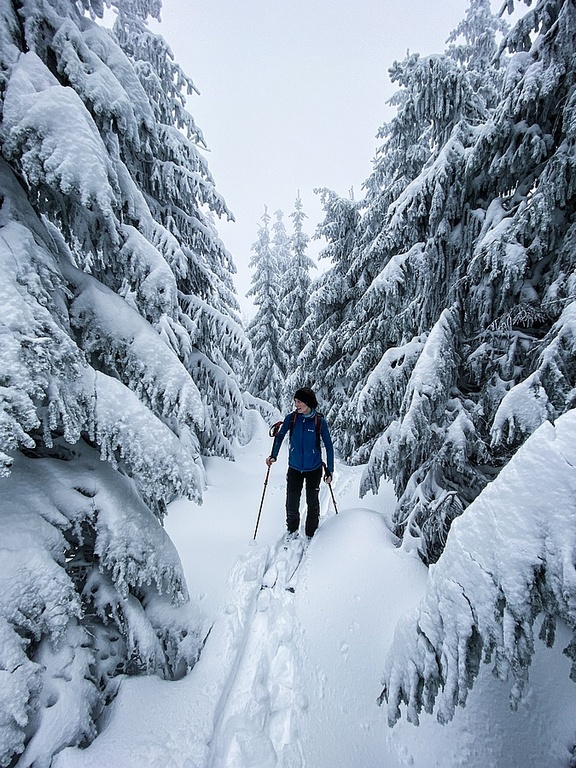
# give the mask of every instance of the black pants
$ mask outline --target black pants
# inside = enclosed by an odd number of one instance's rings
[[[319,493],[322,474],[322,467],[309,472],[301,472],[289,466],[287,476],[286,519],[288,532],[294,532],[299,529],[300,521],[299,507],[304,481],[306,481],[306,498],[307,512],[305,530],[306,536],[313,536],[318,526],[320,509],[319,500]]]

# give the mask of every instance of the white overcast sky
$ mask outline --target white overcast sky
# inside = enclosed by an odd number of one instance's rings
[[[352,187],[356,199],[362,196],[361,186],[371,171],[379,125],[390,120],[394,113],[386,103],[397,87],[389,81],[388,70],[394,61],[403,59],[408,51],[426,54],[443,51],[449,34],[465,16],[468,0],[236,0],[164,0],[161,26],[152,25],[169,42],[177,62],[193,80],[201,95],[189,98],[187,106],[203,133],[209,148],[208,161],[217,186],[237,220],[231,224],[218,223],[218,230],[238,269],[235,280],[242,309],[251,315],[250,304],[244,297],[250,286],[251,274],[248,265],[265,204],[271,217],[278,208],[284,212],[287,229],[291,232],[290,214],[299,191],[307,218],[305,231],[312,236],[323,212],[314,188],[327,187],[347,196]],[[315,259],[323,243],[313,240],[308,253]],[[499,11],[501,0],[493,0],[493,7]]]

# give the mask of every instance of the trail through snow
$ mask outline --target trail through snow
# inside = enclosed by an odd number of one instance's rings
[[[181,554],[191,593],[206,612],[207,636],[199,662],[186,678],[170,683],[151,676],[126,679],[102,724],[100,734],[88,749],[68,748],[55,759],[54,768],[404,768],[568,768],[573,741],[576,701],[574,684],[568,680],[570,661],[561,655],[562,638],[552,651],[538,647],[531,674],[532,683],[518,713],[509,711],[507,686],[493,678],[488,667],[483,667],[466,706],[447,726],[440,726],[433,716],[424,716],[418,729],[404,720],[389,730],[384,712],[377,705],[383,661],[398,618],[418,604],[426,586],[427,570],[416,557],[396,548],[386,523],[394,498],[387,486],[377,498],[357,499],[361,469],[337,464],[333,486],[340,513],[335,515],[327,487],[322,487],[320,528],[308,545],[302,537],[284,544],[285,457],[281,454],[270,475],[257,541],[251,541],[270,447],[266,426],[254,413],[253,440],[237,450],[237,461],[207,460],[208,486],[203,507],[183,501],[172,504],[166,525]]]
[[[246,631],[233,673],[224,691],[216,723],[208,764],[212,768],[231,766],[279,765],[294,768],[305,765],[297,727],[297,711],[304,709],[305,701],[295,685],[294,603],[294,590],[297,581],[295,572],[303,555],[304,544],[301,538],[287,542],[283,540],[275,547],[271,547],[271,554],[258,591],[255,595],[255,609]]]

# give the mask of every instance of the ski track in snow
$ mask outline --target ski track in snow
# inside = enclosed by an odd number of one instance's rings
[[[234,664],[231,669],[216,710],[214,729],[207,764],[211,768],[250,768],[263,765],[281,768],[300,768],[305,765],[297,727],[297,715],[306,705],[303,695],[299,693],[296,678],[297,661],[294,657],[295,646],[293,642],[295,616],[293,604],[298,566],[304,553],[305,546],[301,537],[285,543],[284,537],[277,545],[270,547],[264,574],[252,597],[251,606]],[[251,574],[245,570],[232,575],[234,579],[251,579]]]
[[[68,748],[55,757],[53,768],[108,768],[112,765],[124,768],[304,768],[305,763],[296,724],[298,710],[305,708],[305,698],[297,688],[295,649],[292,641],[295,617],[293,604],[297,570],[306,546],[301,538],[286,544],[283,536],[278,543],[267,546],[253,545],[247,553],[239,557],[230,574],[227,604],[215,621],[207,637],[199,662],[185,679],[167,684],[155,677],[138,677],[125,680],[99,737],[88,749]],[[147,711],[138,717],[144,701]],[[120,755],[121,763],[113,762]]]

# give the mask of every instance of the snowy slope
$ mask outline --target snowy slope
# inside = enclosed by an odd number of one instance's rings
[[[361,470],[338,466],[334,486],[340,514],[334,515],[327,489],[323,490],[321,527],[304,552],[290,592],[284,588],[302,545],[282,546],[285,453],[271,472],[256,543],[251,541],[265,475],[264,459],[270,448],[265,424],[257,423],[251,443],[238,449],[236,463],[213,459],[208,462],[208,487],[203,507],[181,502],[174,504],[166,525],[182,556],[192,594],[199,593],[211,626],[199,664],[185,679],[172,683],[144,677],[125,681],[97,740],[86,750],[68,749],[55,760],[57,768],[89,767],[160,768],[397,768],[408,765],[418,768],[557,768],[568,765],[576,718],[576,690],[568,678],[569,663],[560,653],[562,637],[553,651],[538,648],[528,693],[516,714],[508,706],[509,689],[483,669],[466,707],[445,727],[426,715],[418,728],[403,720],[389,730],[384,711],[377,706],[383,662],[398,618],[422,600],[428,573],[419,561],[395,547],[384,520],[392,502],[389,488],[361,504],[356,496]]]

